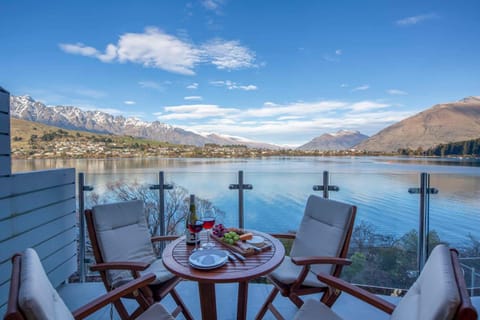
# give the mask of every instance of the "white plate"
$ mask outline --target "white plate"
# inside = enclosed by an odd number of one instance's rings
[[[247,243],[251,245],[253,245],[259,247],[263,246],[265,240],[264,238],[260,236],[254,235],[251,240],[246,240]]]
[[[190,265],[195,268],[199,269],[203,269],[205,270],[217,268],[225,264],[228,260],[227,252],[225,250],[213,249],[208,249],[204,250],[200,250],[196,251],[190,255],[189,260]]]

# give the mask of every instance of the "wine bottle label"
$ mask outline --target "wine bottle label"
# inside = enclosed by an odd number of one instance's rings
[[[200,242],[200,239],[198,234],[192,233],[188,230],[187,230],[185,235],[186,241],[186,243],[192,245],[196,243]]]

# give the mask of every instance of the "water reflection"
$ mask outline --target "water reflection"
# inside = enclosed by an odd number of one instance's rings
[[[238,192],[228,189],[228,184],[237,183],[237,170],[244,170],[245,182],[253,185],[253,190],[245,191],[245,227],[258,228],[268,232],[285,232],[296,228],[303,214],[304,205],[308,195],[314,193],[311,187],[322,183],[324,169],[330,172],[330,184],[340,186],[340,192],[330,194],[331,198],[356,204],[359,208],[357,222],[366,221],[374,225],[380,233],[398,235],[418,228],[419,196],[408,193],[408,188],[419,186],[419,172],[431,172],[431,186],[440,190],[439,194],[431,196],[431,229],[437,230],[443,240],[453,243],[463,242],[469,233],[477,234],[480,227],[480,215],[478,203],[480,196],[480,170],[475,166],[453,165],[454,161],[445,161],[428,159],[365,157],[275,157],[262,159],[180,159],[150,158],[118,159],[73,159],[13,160],[13,172],[41,170],[51,168],[75,167],[78,172],[85,172],[86,184],[95,186],[95,192],[102,193],[108,184],[118,181],[158,184],[158,171],[165,171],[167,182],[177,184],[200,197],[208,199],[226,213],[224,224],[238,225]]]

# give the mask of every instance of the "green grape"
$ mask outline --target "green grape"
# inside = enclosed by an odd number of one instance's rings
[[[233,239],[235,240],[233,241],[238,241],[240,239],[239,235],[235,235]]]
[[[234,240],[230,238],[229,240],[228,238],[228,243],[232,245],[232,243],[233,245],[235,241]]]

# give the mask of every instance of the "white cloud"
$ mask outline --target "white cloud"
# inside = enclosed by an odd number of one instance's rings
[[[336,55],[342,55],[342,53],[343,53],[341,49],[337,49],[335,52]]]
[[[305,118],[301,116],[282,116],[284,117],[279,117],[277,120],[281,121],[286,120],[295,120]]]
[[[408,17],[396,21],[396,24],[400,26],[408,26],[417,24],[426,20],[429,20],[434,19],[438,17],[438,15],[434,13],[431,13],[427,14]]]
[[[159,113],[155,113],[157,119],[162,121],[175,120],[202,119],[212,117],[223,117],[240,112],[238,109],[230,108],[223,108],[216,105],[197,104],[195,105],[190,105],[168,106],[164,107],[164,111],[168,114]]]
[[[240,45],[239,41],[225,41],[221,39],[214,39],[201,46],[201,49],[208,60],[219,69],[237,69],[255,67],[254,60],[255,62],[255,54],[247,48]]]
[[[393,106],[386,103],[365,100],[349,102],[336,100],[322,100],[309,102],[295,102],[283,105],[271,102],[265,102],[261,108],[244,109],[204,104],[168,106],[156,115],[160,121],[175,121],[175,125],[198,132],[217,132],[235,136],[239,136],[281,144],[298,144],[303,143],[322,132],[333,132],[346,128],[360,131],[366,134],[372,134],[389,125],[410,116],[412,112],[389,110]]]
[[[393,95],[407,95],[408,93],[404,91],[396,89],[390,89],[386,91],[388,94]]]
[[[125,103],[123,104],[130,105],[134,105],[137,103],[135,101],[127,100],[123,102]]]
[[[169,72],[193,76],[195,67],[200,64],[211,64],[220,69],[232,70],[255,67],[255,53],[243,46],[237,41],[227,41],[219,38],[211,40],[203,44],[198,45],[168,34],[154,27],[147,27],[143,33],[126,33],[120,36],[117,44],[109,43],[103,53],[95,48],[80,43],[74,44],[59,44],[60,49],[67,53],[76,54],[96,58],[103,62],[118,62],[123,63],[127,62],[140,64],[146,67],[161,69]]]
[[[99,53],[95,48],[86,46],[84,44],[80,43],[75,43],[77,44],[61,44],[59,45],[62,50],[68,53],[77,54],[85,56],[95,56],[99,54]]]
[[[153,81],[139,81],[138,83],[142,88],[153,89],[161,91],[164,91],[165,89],[164,85],[162,84],[171,84],[167,81],[162,82],[164,83],[160,83]]]
[[[350,87],[349,86],[349,84],[343,83],[339,86],[342,88]]]
[[[117,57],[119,62],[130,62],[142,64],[143,66],[156,68],[175,73],[190,75],[194,74],[193,68],[200,60],[199,52],[194,45],[167,34],[157,28],[149,27],[142,33],[128,33],[121,35],[117,45]]]
[[[352,89],[352,92],[357,91],[364,91],[369,89],[370,87],[370,86],[366,84],[366,85],[359,86]]]
[[[193,83],[189,85],[185,88],[189,89],[194,90],[198,89],[199,85],[198,83]]]
[[[286,105],[265,105],[261,108],[249,109],[243,112],[244,116],[255,117],[265,117],[263,118],[282,116],[303,116],[318,113],[323,113],[347,107],[348,105],[347,103],[338,101],[330,101],[326,101],[312,102],[299,102],[293,103]]]
[[[202,0],[202,4],[205,8],[209,10],[216,11],[223,5],[223,0]]]
[[[192,100],[202,100],[204,99],[200,96],[185,96],[184,99],[185,100],[191,101]]]
[[[236,83],[229,80],[225,80],[227,81],[211,81],[210,83],[215,86],[224,86],[228,88],[230,90],[238,90],[251,91],[256,90],[259,88],[256,86],[251,84],[249,85],[240,85]]]
[[[273,102],[268,101],[264,103],[265,108],[266,107],[270,107],[277,106],[277,104]]]

